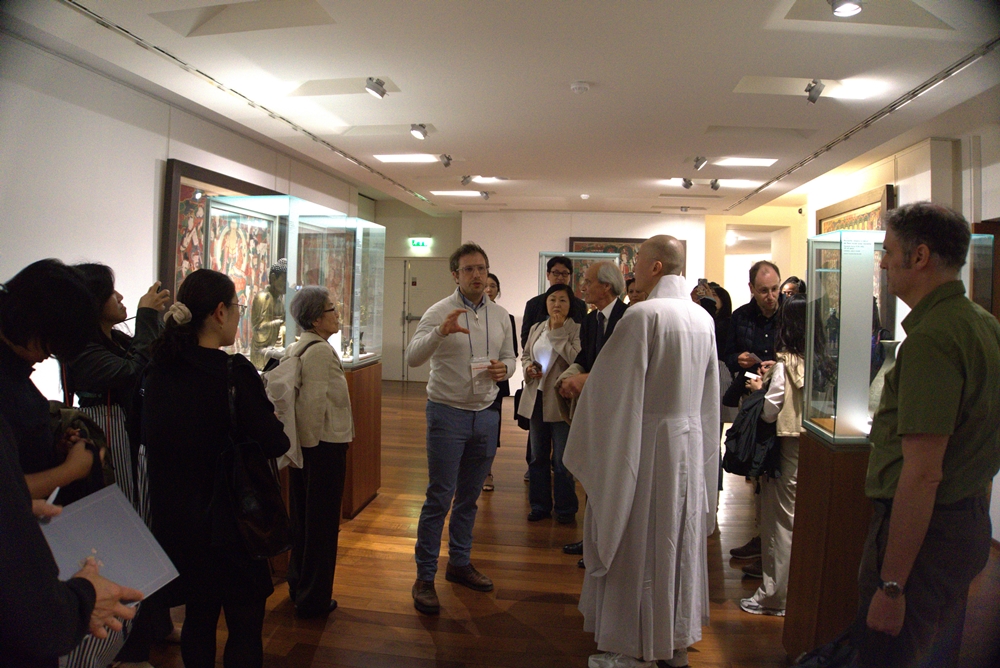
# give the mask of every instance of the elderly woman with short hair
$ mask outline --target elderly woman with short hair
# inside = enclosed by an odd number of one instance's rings
[[[302,383],[295,404],[296,433],[302,452],[302,469],[289,468],[291,517],[294,535],[288,574],[289,594],[298,618],[324,617],[337,608],[337,603],[332,596],[348,444],[355,438],[348,387],[342,363],[327,339],[340,330],[339,315],[327,289],[319,286],[305,286],[296,294],[290,306],[291,315],[303,331],[297,342],[287,348],[284,356],[300,355]]]

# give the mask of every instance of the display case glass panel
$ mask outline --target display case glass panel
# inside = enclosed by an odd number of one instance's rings
[[[543,251],[539,255],[538,294],[542,294],[548,289],[549,285],[547,277],[547,262],[554,257],[568,257],[573,263],[573,273],[571,286],[576,296],[582,299],[582,282],[587,269],[591,264],[602,261],[608,261],[616,263],[619,257],[617,253],[575,252]]]
[[[986,310],[991,312],[994,299],[994,274],[995,268],[993,264],[995,238],[990,234],[973,234],[972,237],[968,261],[963,269],[962,277],[966,285],[969,298]]]
[[[319,285],[327,288],[340,314],[340,330],[328,340],[339,353],[347,370],[381,360],[381,325],[382,317],[385,231],[383,227],[295,197],[283,196],[214,197],[209,200],[210,211],[238,212],[250,221],[269,220],[283,243],[273,253],[271,271],[261,269],[264,275],[263,285],[258,275],[256,294],[241,296],[241,302],[251,306],[241,322],[241,336],[234,347],[239,352],[249,351],[251,360],[261,370],[270,358],[280,357],[286,344],[295,340],[301,329],[290,315],[290,305],[296,291],[307,285]]]

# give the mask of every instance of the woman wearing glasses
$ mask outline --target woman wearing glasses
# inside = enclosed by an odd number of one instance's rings
[[[223,663],[226,668],[260,668],[263,663],[262,631],[266,599],[273,591],[267,560],[253,560],[241,538],[225,484],[218,471],[219,454],[232,441],[256,440],[267,457],[279,457],[290,447],[255,367],[239,353],[231,357],[221,348],[233,345],[244,306],[237,301],[233,280],[219,272],[203,269],[191,273],[180,286],[174,304],[166,311],[164,332],[152,347],[153,359],[143,379],[140,405],[142,442],[147,448],[150,490],[152,531],[181,575],[164,590],[168,605],[187,604],[181,640],[181,655],[186,668],[214,668],[219,611],[224,610],[228,632]],[[236,433],[231,435],[228,387],[235,388]]]
[[[327,340],[340,330],[339,315],[327,289],[319,286],[305,286],[296,294],[290,306],[291,315],[304,333],[286,350],[284,358],[298,355],[301,360],[301,383],[295,403],[296,434],[302,457],[302,468],[289,467],[291,517],[293,529],[293,544],[288,574],[289,594],[298,618],[324,617],[337,608],[337,602],[332,597],[348,445],[354,438],[353,418],[347,383],[341,360]]]

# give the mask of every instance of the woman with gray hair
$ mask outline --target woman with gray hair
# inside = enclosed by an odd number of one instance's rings
[[[319,286],[305,286],[296,294],[290,305],[291,316],[304,331],[296,342],[287,348],[285,357],[297,355],[301,358],[301,385],[295,404],[296,433],[302,452],[302,469],[289,468],[291,518],[294,534],[288,573],[289,594],[298,618],[324,617],[337,608],[337,603],[332,596],[342,498],[345,480],[347,447],[355,435],[348,386],[341,361],[327,339],[340,330],[339,315],[327,289]]]

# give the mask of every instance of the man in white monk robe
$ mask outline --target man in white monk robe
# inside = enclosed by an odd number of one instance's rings
[[[589,657],[589,668],[653,667],[658,659],[673,667],[687,665],[687,648],[701,639],[701,628],[710,617],[706,538],[714,531],[719,453],[718,429],[719,417],[717,359],[714,322],[704,309],[692,302],[682,272],[685,265],[684,245],[672,236],[660,235],[643,242],[635,260],[635,279],[649,300],[630,306],[597,359],[581,395],[565,451],[564,465],[580,480],[588,495],[584,532],[585,576],[579,608],[602,653]]]

